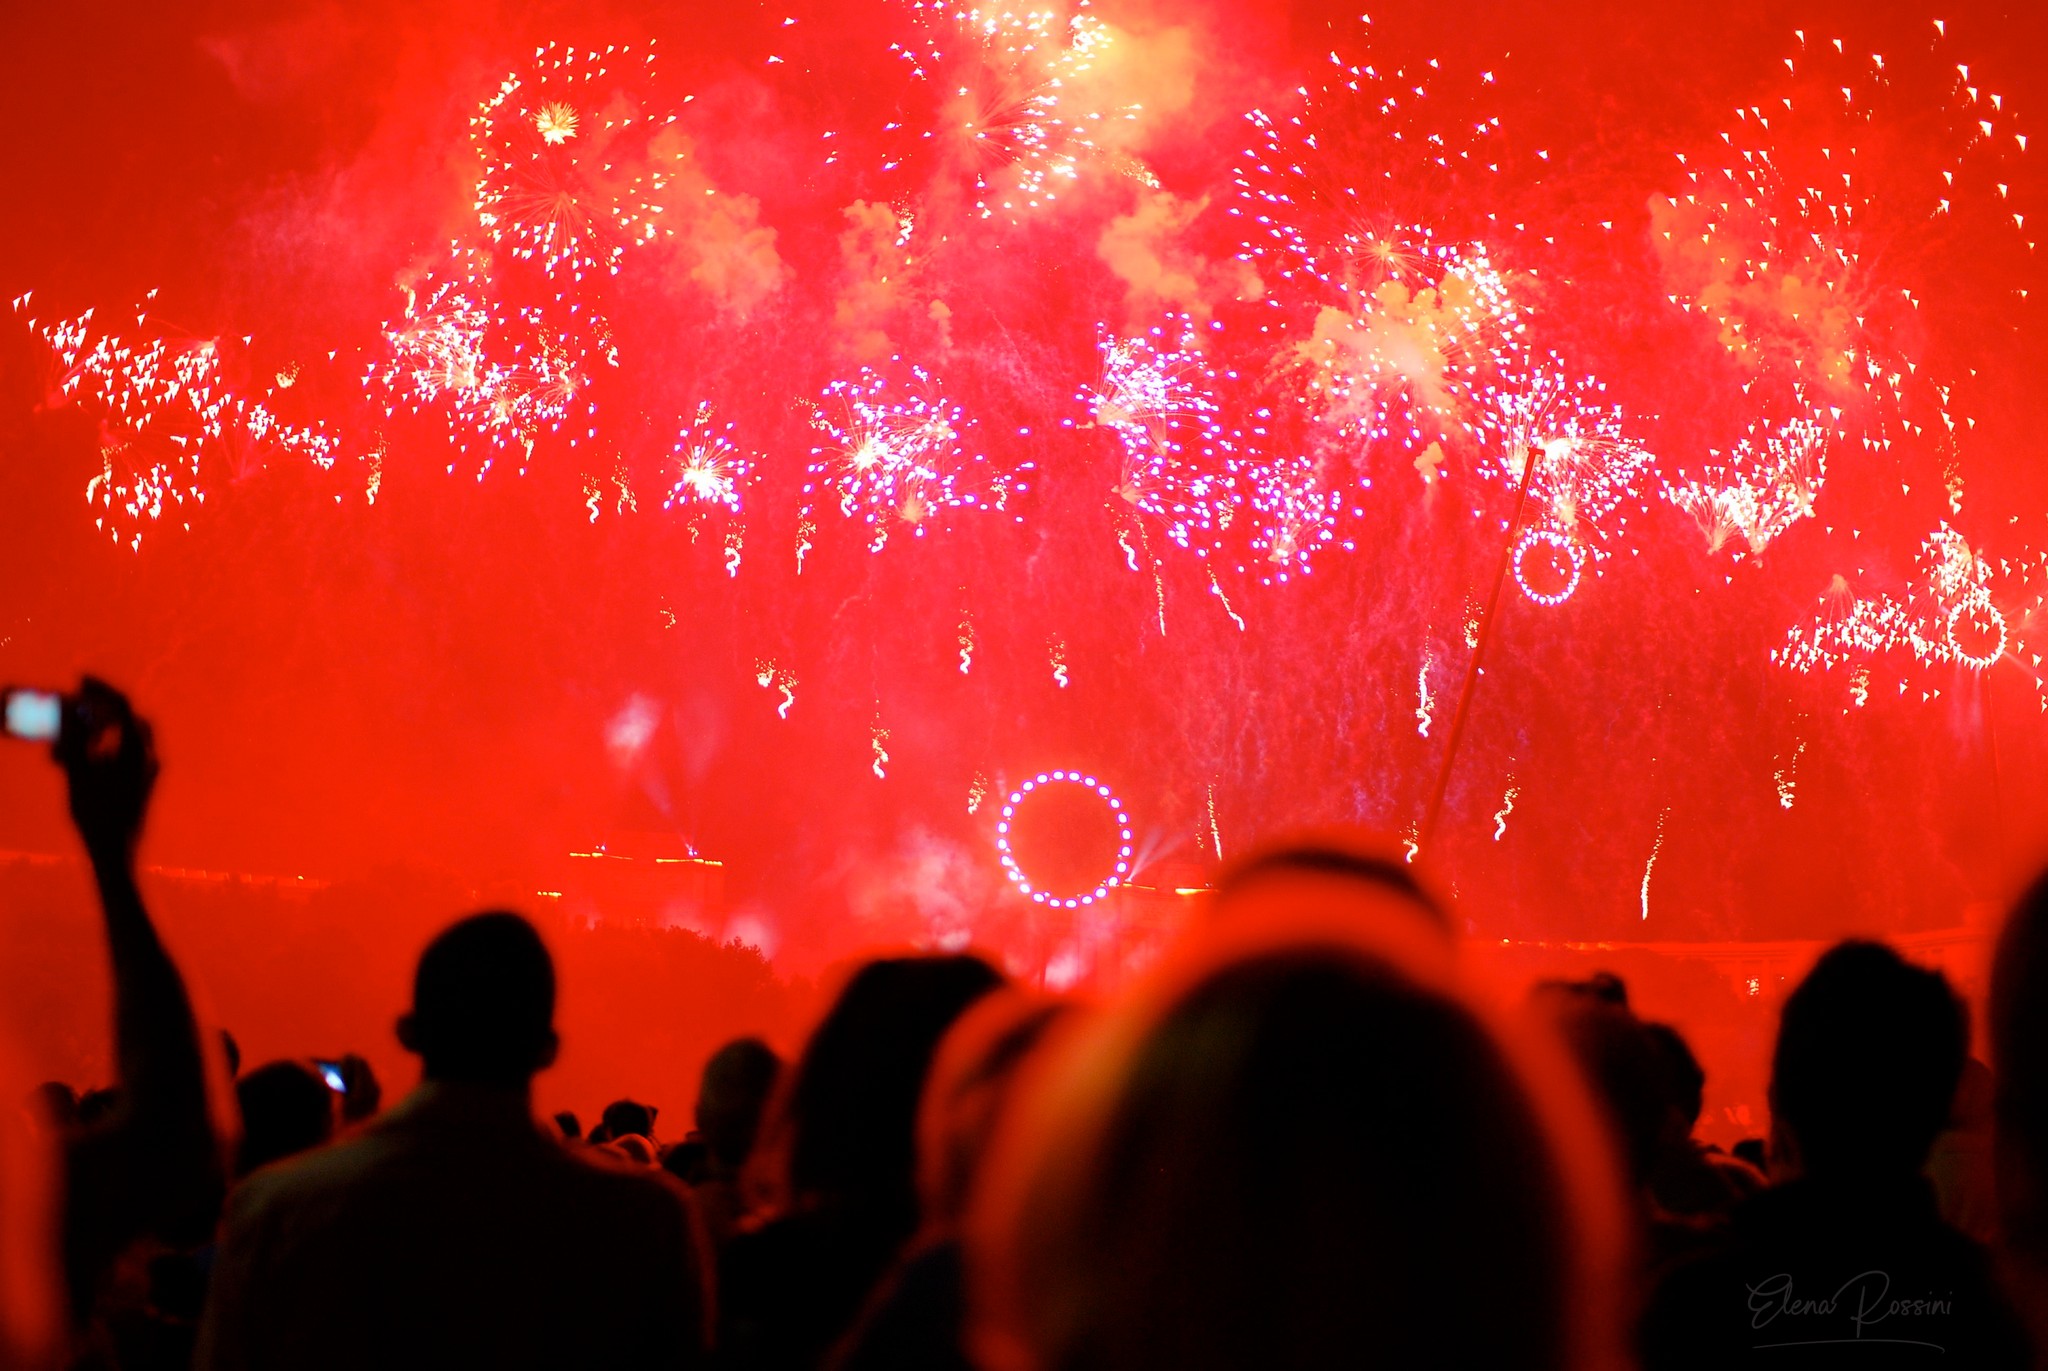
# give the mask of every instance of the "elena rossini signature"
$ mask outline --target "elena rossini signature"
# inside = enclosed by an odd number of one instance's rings
[[[1754,1344],[1757,1350],[1857,1342],[1911,1345],[1946,1351],[1942,1344],[1910,1334],[1931,1332],[1940,1327],[1912,1321],[1949,1318],[1953,1313],[1953,1298],[1932,1296],[1892,1298],[1888,1273],[1874,1269],[1850,1278],[1827,1297],[1817,1298],[1796,1295],[1790,1273],[1778,1274],[1747,1288],[1753,1331],[1775,1326],[1778,1332],[1842,1332],[1845,1326],[1849,1335],[1801,1337]],[[1833,1326],[1812,1322],[1794,1324],[1780,1320],[1842,1320]]]

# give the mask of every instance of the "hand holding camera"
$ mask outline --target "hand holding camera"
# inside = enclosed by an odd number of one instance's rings
[[[94,861],[126,863],[132,856],[158,771],[151,730],[120,692],[94,677],[85,677],[76,693],[67,697],[41,690],[10,688],[0,691],[0,725],[10,737],[51,744],[53,755],[67,773],[72,816]]]

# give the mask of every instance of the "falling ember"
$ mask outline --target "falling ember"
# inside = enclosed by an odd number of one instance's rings
[[[957,634],[960,673],[964,675],[970,672],[976,640],[972,618],[963,615]]]
[[[1796,789],[1796,774],[1798,763],[1806,748],[1806,741],[1801,738],[1789,761],[1774,772],[1774,782],[1778,801],[1782,809],[1789,810],[1793,808]]]
[[[1669,810],[1660,811],[1657,825],[1655,841],[1645,866],[1641,887],[1641,920],[1647,921],[1650,909],[1649,899],[1651,879],[1657,859],[1660,854],[1664,837],[1665,820]]]
[[[1426,648],[1418,675],[1418,703],[1415,713],[1418,723],[1418,735],[1427,739],[1433,719],[1433,697],[1430,689],[1429,678],[1432,661],[1431,653]]]
[[[1211,591],[1221,603],[1227,615],[1240,632],[1246,631],[1246,623],[1233,607],[1215,575],[1214,568],[1210,567],[1209,574]],[[1160,595],[1160,625],[1162,636],[1165,632],[1163,590]]]
[[[1049,640],[1048,649],[1053,677],[1057,686],[1063,689],[1069,684],[1068,669],[1065,654],[1064,641],[1056,636]]]
[[[1511,773],[1503,799],[1503,805],[1494,816],[1496,826],[1494,836],[1496,843],[1503,838],[1508,819],[1513,812],[1515,801],[1519,794],[1520,787]]]
[[[970,815],[977,813],[988,792],[990,780],[982,773],[977,771],[971,780],[968,792],[967,811]]]
[[[769,659],[761,659],[756,662],[754,677],[758,685],[765,689],[776,689],[782,697],[776,709],[778,718],[786,719],[794,701],[794,688],[797,683],[795,676]]]
[[[891,760],[885,746],[891,733],[877,721],[871,728],[871,743],[872,757],[871,770],[877,779],[886,779],[886,764]]]

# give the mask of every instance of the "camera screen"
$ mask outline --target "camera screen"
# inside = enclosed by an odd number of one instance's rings
[[[6,694],[4,726],[7,733],[15,737],[35,741],[56,741],[61,726],[62,698],[55,693],[27,690],[16,690]]]

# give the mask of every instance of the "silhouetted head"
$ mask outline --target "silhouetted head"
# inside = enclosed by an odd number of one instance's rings
[[[656,1107],[627,1099],[620,1099],[606,1106],[601,1117],[608,1138],[615,1139],[636,1135],[650,1140],[654,1138],[655,1119],[658,1111]]]
[[[2048,875],[2044,875],[2024,894],[2008,920],[1998,945],[1991,983],[1990,1024],[1995,1093],[1997,1188],[2004,1242],[2038,1264],[2048,1264]]]
[[[1632,1184],[1645,1183],[1672,1128],[1675,1110],[1665,1068],[1642,1023],[1623,1002],[1614,999],[1597,977],[1583,982],[1546,981],[1538,984],[1531,996],[1533,1007],[1550,1022],[1577,1063],[1609,1124],[1617,1153],[1627,1166]]]
[[[1340,897],[1361,887],[1378,891],[1448,933],[1451,920],[1435,896],[1422,884],[1411,864],[1347,832],[1312,833],[1256,851],[1226,868],[1217,879],[1215,909],[1222,912],[1269,893],[1268,887],[1287,889],[1293,899],[1306,887],[1326,887]]]
[[[1002,984],[1002,975],[978,956],[958,955],[886,959],[869,963],[853,976],[809,1041],[794,1068],[784,1104],[784,1123],[788,1130],[787,1191],[795,1204],[835,1204],[862,1211],[870,1220],[906,1235],[916,1226],[915,1121],[921,1092],[938,1042],[967,1007]]]
[[[1912,966],[1883,944],[1850,940],[1827,951],[1785,1003],[1774,1056],[1770,1092],[1774,1120],[1790,1142],[1801,1172],[1818,1175],[1909,1175],[1919,1171],[1947,1117],[1967,1050],[1968,1024],[1963,1008],[1941,972]]]
[[[783,1061],[764,1041],[748,1036],[725,1044],[705,1063],[693,1117],[711,1154],[726,1170],[737,1170],[753,1151],[762,1116],[782,1074]]]
[[[1671,1102],[1688,1133],[1698,1120],[1703,1108],[1705,1072],[1683,1036],[1671,1025],[1653,1022],[1642,1025],[1645,1037],[1656,1058]]]
[[[1596,971],[1583,980],[1559,979],[1554,978],[1537,981],[1535,988],[1538,993],[1572,994],[1602,1003],[1627,1009],[1629,1002],[1625,982],[1613,972]]]
[[[442,932],[423,953],[415,976],[413,1010],[399,1021],[401,1043],[422,1058],[424,1075],[431,1080],[521,1087],[553,1061],[559,1044],[553,1028],[555,981],[552,960],[538,934],[522,916],[507,912],[486,912],[463,919]]]
[[[1030,1065],[1004,1120],[968,1226],[976,1284],[974,1346],[991,1371],[1268,1368],[1319,1371],[1339,1365],[1606,1367],[1615,1327],[1601,1280],[1616,1206],[1580,1157],[1602,1158],[1599,1134],[1569,1067],[1553,1049],[1542,1062],[1536,1033],[1510,1037],[1432,968],[1335,933],[1234,943],[1168,971],[1101,1020],[1059,1037]]]
[[[316,1070],[297,1061],[279,1060],[254,1069],[235,1083],[244,1131],[236,1158],[236,1175],[245,1175],[260,1167],[322,1145],[330,1139],[334,1131],[335,1109],[334,1093]]]

